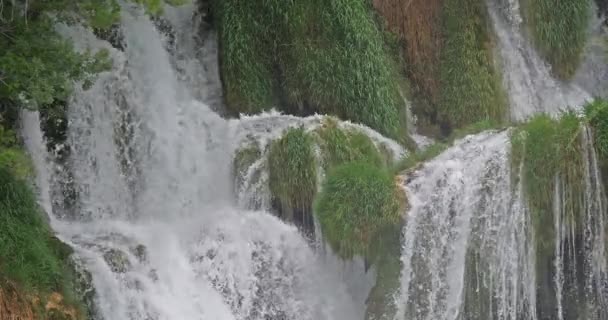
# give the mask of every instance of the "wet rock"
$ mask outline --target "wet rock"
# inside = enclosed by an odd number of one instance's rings
[[[120,250],[116,249],[110,249],[104,253],[103,257],[106,262],[113,272],[118,273],[125,273],[130,270],[132,266],[130,262],[126,253]]]

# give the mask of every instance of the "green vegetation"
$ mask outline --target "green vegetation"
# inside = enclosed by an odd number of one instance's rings
[[[352,162],[339,166],[331,171],[323,185],[322,191],[315,203],[315,212],[318,217],[324,236],[339,256],[347,258],[357,255],[368,256],[373,255],[370,249],[376,239],[380,234],[379,232],[385,228],[399,224],[400,218],[400,197],[392,178],[387,171],[365,162]]]
[[[552,65],[554,74],[563,79],[568,79],[573,76],[581,60],[582,53],[587,40],[587,29],[591,16],[591,2],[586,0],[564,0],[560,1],[546,0],[526,0],[523,4],[523,11],[535,43],[541,54]]]
[[[500,75],[493,62],[493,45],[490,32],[493,28],[489,24],[484,0],[445,0],[442,17],[443,29],[443,41],[441,53],[440,74],[440,89],[438,110],[439,120],[444,128],[449,131],[480,121],[485,120],[502,123],[507,115],[507,105],[506,96],[502,88]]]
[[[0,256],[10,258],[0,260],[0,277],[14,281],[28,290],[46,294],[53,292],[60,292],[68,296],[72,293],[70,274],[66,258],[72,253],[69,248],[54,237],[43,218],[33,193],[28,187],[26,182],[15,177],[13,172],[0,167],[0,219]]]
[[[537,116],[514,132],[512,139],[512,158],[514,171],[523,163],[522,177],[527,201],[530,207],[537,248],[538,261],[542,261],[551,255],[554,249],[554,216],[553,212],[556,181],[562,190],[566,224],[578,226],[583,225],[578,223],[582,209],[582,199],[578,196],[584,192],[584,171],[583,154],[581,148],[581,119],[573,113],[566,113],[557,121],[545,115]]]
[[[405,136],[404,102],[401,96],[396,68],[383,39],[383,33],[377,26],[369,3],[363,0],[320,0],[293,2],[289,1],[260,1],[215,0],[214,13],[219,30],[221,66],[226,100],[233,111],[248,113],[257,112],[276,106],[282,107],[284,111],[298,114],[315,111],[333,114],[343,118],[363,123],[393,138]]]
[[[600,168],[601,168],[604,185],[608,185],[608,101],[598,99],[587,105],[585,109],[586,118],[590,127],[592,128],[594,135],[594,141],[597,152],[597,156]]]
[[[360,131],[343,129],[338,127],[338,123],[332,119],[327,119],[322,126],[316,131],[319,137],[322,157],[323,167],[327,170],[341,164],[354,161],[366,162],[379,167],[383,166],[387,161],[381,154],[369,137]]]
[[[269,183],[270,190],[274,198],[278,200],[280,207],[281,214],[287,221],[294,221],[294,211],[299,211],[310,212],[310,208],[313,198],[317,191],[317,166],[313,146],[313,137],[302,128],[289,129],[280,140],[273,142],[268,153]]]

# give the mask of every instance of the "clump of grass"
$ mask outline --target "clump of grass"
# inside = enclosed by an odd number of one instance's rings
[[[330,172],[315,203],[315,211],[326,239],[340,257],[349,258],[355,255],[368,256],[372,255],[371,247],[382,229],[399,224],[400,218],[399,210],[400,206],[398,192],[395,184],[388,172],[365,162],[353,162],[339,166]]]
[[[339,127],[337,122],[331,119],[327,119],[322,127],[317,130],[322,157],[323,167],[327,170],[341,164],[355,161],[366,162],[381,167],[386,161],[369,137],[360,131],[343,129]]]
[[[582,53],[587,40],[587,27],[591,16],[590,1],[584,0],[564,0],[560,1],[546,0],[526,0],[523,6],[524,14],[531,32],[534,42],[540,53],[553,66],[553,73],[560,78],[568,79],[573,76],[581,60]]]
[[[441,52],[440,73],[440,89],[438,109],[438,115],[443,127],[448,130],[464,127],[469,124],[484,120],[498,122],[503,122],[507,114],[507,105],[506,96],[502,88],[500,75],[493,62],[492,39],[488,31],[493,29],[488,21],[484,0],[445,0],[442,17],[443,42]]]
[[[227,103],[235,112],[255,112],[275,106],[294,113],[315,112],[330,113],[343,118],[363,123],[393,138],[405,136],[404,105],[394,62],[384,43],[383,34],[376,24],[369,4],[363,0],[318,0],[294,2],[253,0],[248,2],[233,0],[217,1],[214,6],[218,24],[221,48],[220,58]]]
[[[531,212],[532,222],[535,232],[538,261],[545,261],[553,253],[555,236],[553,212],[556,182],[558,178],[562,183],[566,217],[564,223],[571,225],[579,226],[584,224],[578,223],[582,210],[581,195],[584,191],[584,169],[583,156],[581,148],[581,119],[573,113],[566,113],[558,120],[553,119],[546,115],[537,116],[514,132],[512,139],[512,159],[514,171],[523,163],[522,177],[526,196]]]
[[[287,221],[294,221],[294,211],[306,212],[310,212],[312,202],[317,190],[317,168],[313,145],[313,137],[302,128],[294,128],[287,131],[282,138],[272,143],[268,154],[269,184],[270,190],[274,198],[279,202],[281,213]],[[302,217],[307,221],[307,217]]]

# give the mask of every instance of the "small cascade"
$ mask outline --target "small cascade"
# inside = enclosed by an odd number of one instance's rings
[[[587,101],[592,99],[592,95],[576,82],[565,83],[556,79],[552,76],[550,67],[539,55],[532,46],[529,39],[525,35],[525,26],[523,22],[519,0],[488,0],[489,13],[497,39],[499,55],[502,63],[503,82],[508,94],[511,107],[511,118],[515,121],[523,121],[532,116],[539,113],[546,113],[555,115],[569,107],[580,107]],[[583,62],[583,69],[588,69],[584,64],[593,64],[597,66],[597,59],[590,60]],[[604,62],[603,69],[608,70]],[[604,77],[598,72],[598,77]],[[595,95],[597,90],[592,90]],[[587,84],[594,81],[586,81]]]
[[[403,264],[401,294],[397,300],[400,308],[399,319],[517,319],[526,314],[533,314],[534,298],[534,268],[528,257],[535,255],[530,251],[529,222],[517,185],[512,185],[509,157],[509,135],[507,131],[482,133],[456,142],[454,146],[405,179],[411,209],[407,212],[402,258]]]

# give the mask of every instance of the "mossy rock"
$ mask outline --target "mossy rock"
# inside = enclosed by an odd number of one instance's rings
[[[591,17],[591,1],[585,0],[523,0],[522,4],[523,12],[534,43],[543,57],[551,64],[553,73],[561,79],[570,79],[575,73],[581,61],[585,45],[587,41],[587,30]]]
[[[279,213],[283,219],[294,222],[310,232],[314,229],[311,209],[311,205],[317,190],[317,163],[314,151],[314,142],[312,136],[302,128],[295,128],[287,130],[282,138],[272,143],[268,154],[269,186],[272,196],[276,200]]]
[[[249,168],[258,160],[262,157],[262,151],[259,145],[256,141],[250,141],[240,148],[236,150],[233,160],[233,175],[236,180],[236,186],[237,188],[244,183],[245,176]]]
[[[213,12],[219,32],[221,74],[224,86],[224,95],[228,106],[235,113],[255,113],[275,107],[285,112],[296,114],[327,113],[365,124],[388,136],[395,138],[406,137],[405,104],[402,97],[398,69],[385,44],[383,34],[376,24],[371,6],[364,0],[267,1],[215,0],[213,4]]]
[[[349,258],[355,255],[368,256],[373,256],[371,248],[378,233],[385,228],[400,223],[401,196],[392,178],[387,171],[365,162],[354,162],[339,166],[330,172],[315,203],[315,213],[318,217],[325,238],[339,256]]]
[[[131,263],[127,254],[120,250],[112,248],[103,253],[103,257],[106,262],[111,269],[115,273],[125,273],[131,269],[132,267]]]

